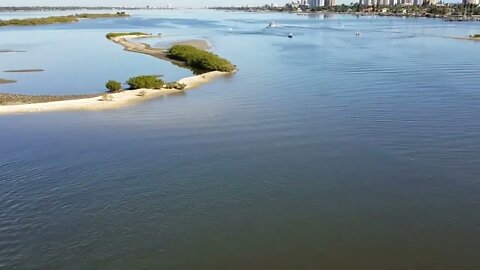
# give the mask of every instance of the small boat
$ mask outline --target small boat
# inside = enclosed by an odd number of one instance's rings
[[[276,27],[276,25],[274,21],[272,21],[270,22],[268,27],[272,28],[275,27]]]
[[[293,38],[293,33],[290,33],[288,36],[288,38]]]
[[[356,32],[355,34],[356,36],[360,36],[362,34],[360,32]]]

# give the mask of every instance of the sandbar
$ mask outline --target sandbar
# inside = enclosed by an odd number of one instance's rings
[[[15,80],[1,79],[0,80],[0,84],[17,83],[16,82]]]
[[[113,109],[135,104],[151,99],[172,94],[177,94],[190,89],[203,85],[213,79],[231,74],[227,72],[212,71],[208,73],[203,74],[182,79],[177,82],[188,85],[184,90],[168,89],[145,89],[127,90],[117,93],[107,94],[112,101],[104,101],[104,94],[100,94],[94,97],[57,101],[39,103],[10,105],[0,105],[0,114],[13,114],[37,112],[68,111],[76,111],[80,110],[89,111]]]
[[[21,69],[17,70],[6,70],[2,72],[11,73],[21,73],[38,72],[42,72],[45,70],[41,69]]]
[[[206,73],[181,79],[178,82],[186,85],[185,89],[181,90],[164,88],[160,89],[145,89],[127,90],[116,93],[106,93],[90,95],[62,96],[35,96],[11,94],[0,94],[0,114],[13,114],[37,112],[66,111],[75,111],[80,110],[89,111],[114,109],[142,102],[151,99],[163,96],[182,93],[187,90],[200,86],[216,78],[230,75],[230,72],[211,71]],[[149,44],[132,42],[128,39],[154,37],[154,35],[128,35],[126,36],[119,36],[110,38],[110,40],[124,47],[124,50],[150,55],[173,63],[180,66],[186,66],[183,62],[168,58],[166,54],[167,50],[165,49],[152,48]]]
[[[23,52],[27,52],[22,50],[4,49],[0,49],[0,53],[14,53]]]
[[[191,39],[193,40],[188,40],[176,42],[172,43],[172,47],[174,45],[189,45],[198,48],[198,49],[207,50],[211,49],[211,47],[207,41],[202,39]]]

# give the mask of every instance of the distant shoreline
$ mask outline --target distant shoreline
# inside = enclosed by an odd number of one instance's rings
[[[74,23],[78,22],[83,19],[89,19],[112,18],[125,18],[131,16],[123,12],[119,12],[112,14],[108,13],[98,14],[86,14],[88,13],[70,15],[62,16],[54,16],[38,18],[13,19],[5,20],[0,20],[0,27],[8,27],[31,26],[57,24]]]
[[[41,69],[16,69],[14,70],[5,70],[2,72],[9,73],[25,73],[38,72],[42,72],[45,70]]]

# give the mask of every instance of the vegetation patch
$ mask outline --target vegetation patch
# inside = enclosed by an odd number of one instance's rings
[[[45,70],[41,69],[21,69],[19,70],[6,70],[3,72],[10,73],[20,73],[37,72],[42,72]]]
[[[200,69],[208,71],[213,71],[232,72],[235,70],[235,66],[231,62],[216,55],[210,52],[196,48],[192,46],[188,45],[175,45],[167,52],[167,56],[172,59],[182,61],[191,67]]]
[[[108,18],[125,17],[129,17],[129,15],[124,12],[118,12],[111,14],[112,13],[108,13],[94,14],[96,13],[91,14],[85,13],[79,14],[75,14],[75,17],[79,19],[89,19]]]
[[[118,12],[114,14],[79,14],[64,16],[53,16],[42,18],[15,19],[7,20],[0,20],[0,26],[25,26],[44,25],[62,23],[70,23],[77,22],[81,19],[92,19],[105,18],[126,17],[130,16],[124,12]]]
[[[116,37],[123,36],[136,36],[149,35],[148,33],[138,32],[111,32],[113,33],[109,33],[105,36],[109,39]]]
[[[470,35],[471,38],[480,38],[480,34],[473,34],[475,35]]]
[[[144,75],[143,76],[139,76],[130,78],[127,82],[127,84],[131,87],[129,88],[133,90],[136,89],[143,89],[141,88],[150,89],[160,89],[164,86],[164,82],[156,76]]]
[[[106,88],[107,88],[109,92],[113,93],[120,92],[122,89],[121,83],[117,81],[111,80],[109,80],[106,84]]]
[[[0,53],[12,53],[21,52],[25,52],[27,51],[20,50],[4,49],[0,49]]]
[[[182,83],[176,82],[169,82],[171,83],[167,83],[165,86],[166,89],[170,89],[183,90],[185,89],[187,85]]]
[[[143,97],[147,95],[147,92],[145,90],[141,90],[137,95],[138,96]]]
[[[14,83],[17,81],[14,80],[0,79],[0,84]]]

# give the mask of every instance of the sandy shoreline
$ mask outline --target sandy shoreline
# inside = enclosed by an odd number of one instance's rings
[[[83,110],[88,111],[114,109],[138,103],[155,98],[184,91],[185,90],[165,89],[138,89],[134,90],[126,90],[122,92],[108,94],[112,100],[110,101],[103,101],[102,95],[95,96],[95,97],[39,103],[11,105],[0,105],[0,114],[10,114],[23,113],[40,112],[63,111],[72,111]],[[179,82],[187,85],[186,90],[200,86],[216,78],[230,74],[230,73],[214,71],[204,74],[190,77],[179,80]],[[146,94],[143,96],[139,95],[143,90]]]
[[[37,96],[10,94],[4,94],[0,93],[0,101],[7,103],[4,105],[0,105],[0,115],[37,112],[66,111],[84,110],[88,111],[114,109],[138,103],[155,98],[171,94],[181,93],[185,90],[191,89],[202,85],[213,79],[231,74],[227,72],[212,71],[207,73],[181,79],[177,82],[187,85],[184,90],[168,89],[145,89],[127,90],[117,93],[104,93],[96,95],[47,96]],[[127,39],[157,37],[153,35],[129,35],[110,38],[110,40],[124,47],[123,50],[146,54],[168,61],[181,66],[185,66],[183,62],[170,59],[166,55],[166,49],[153,48],[149,45],[144,43],[135,43]],[[196,46],[204,46],[209,44],[204,41],[204,44],[197,43]],[[192,40],[183,42],[191,44]],[[108,96],[109,101],[104,100]]]
[[[192,39],[190,40],[181,41],[177,42],[173,42],[172,45],[189,45],[195,47],[199,49],[207,50],[211,49],[211,47],[207,41],[202,39]]]

